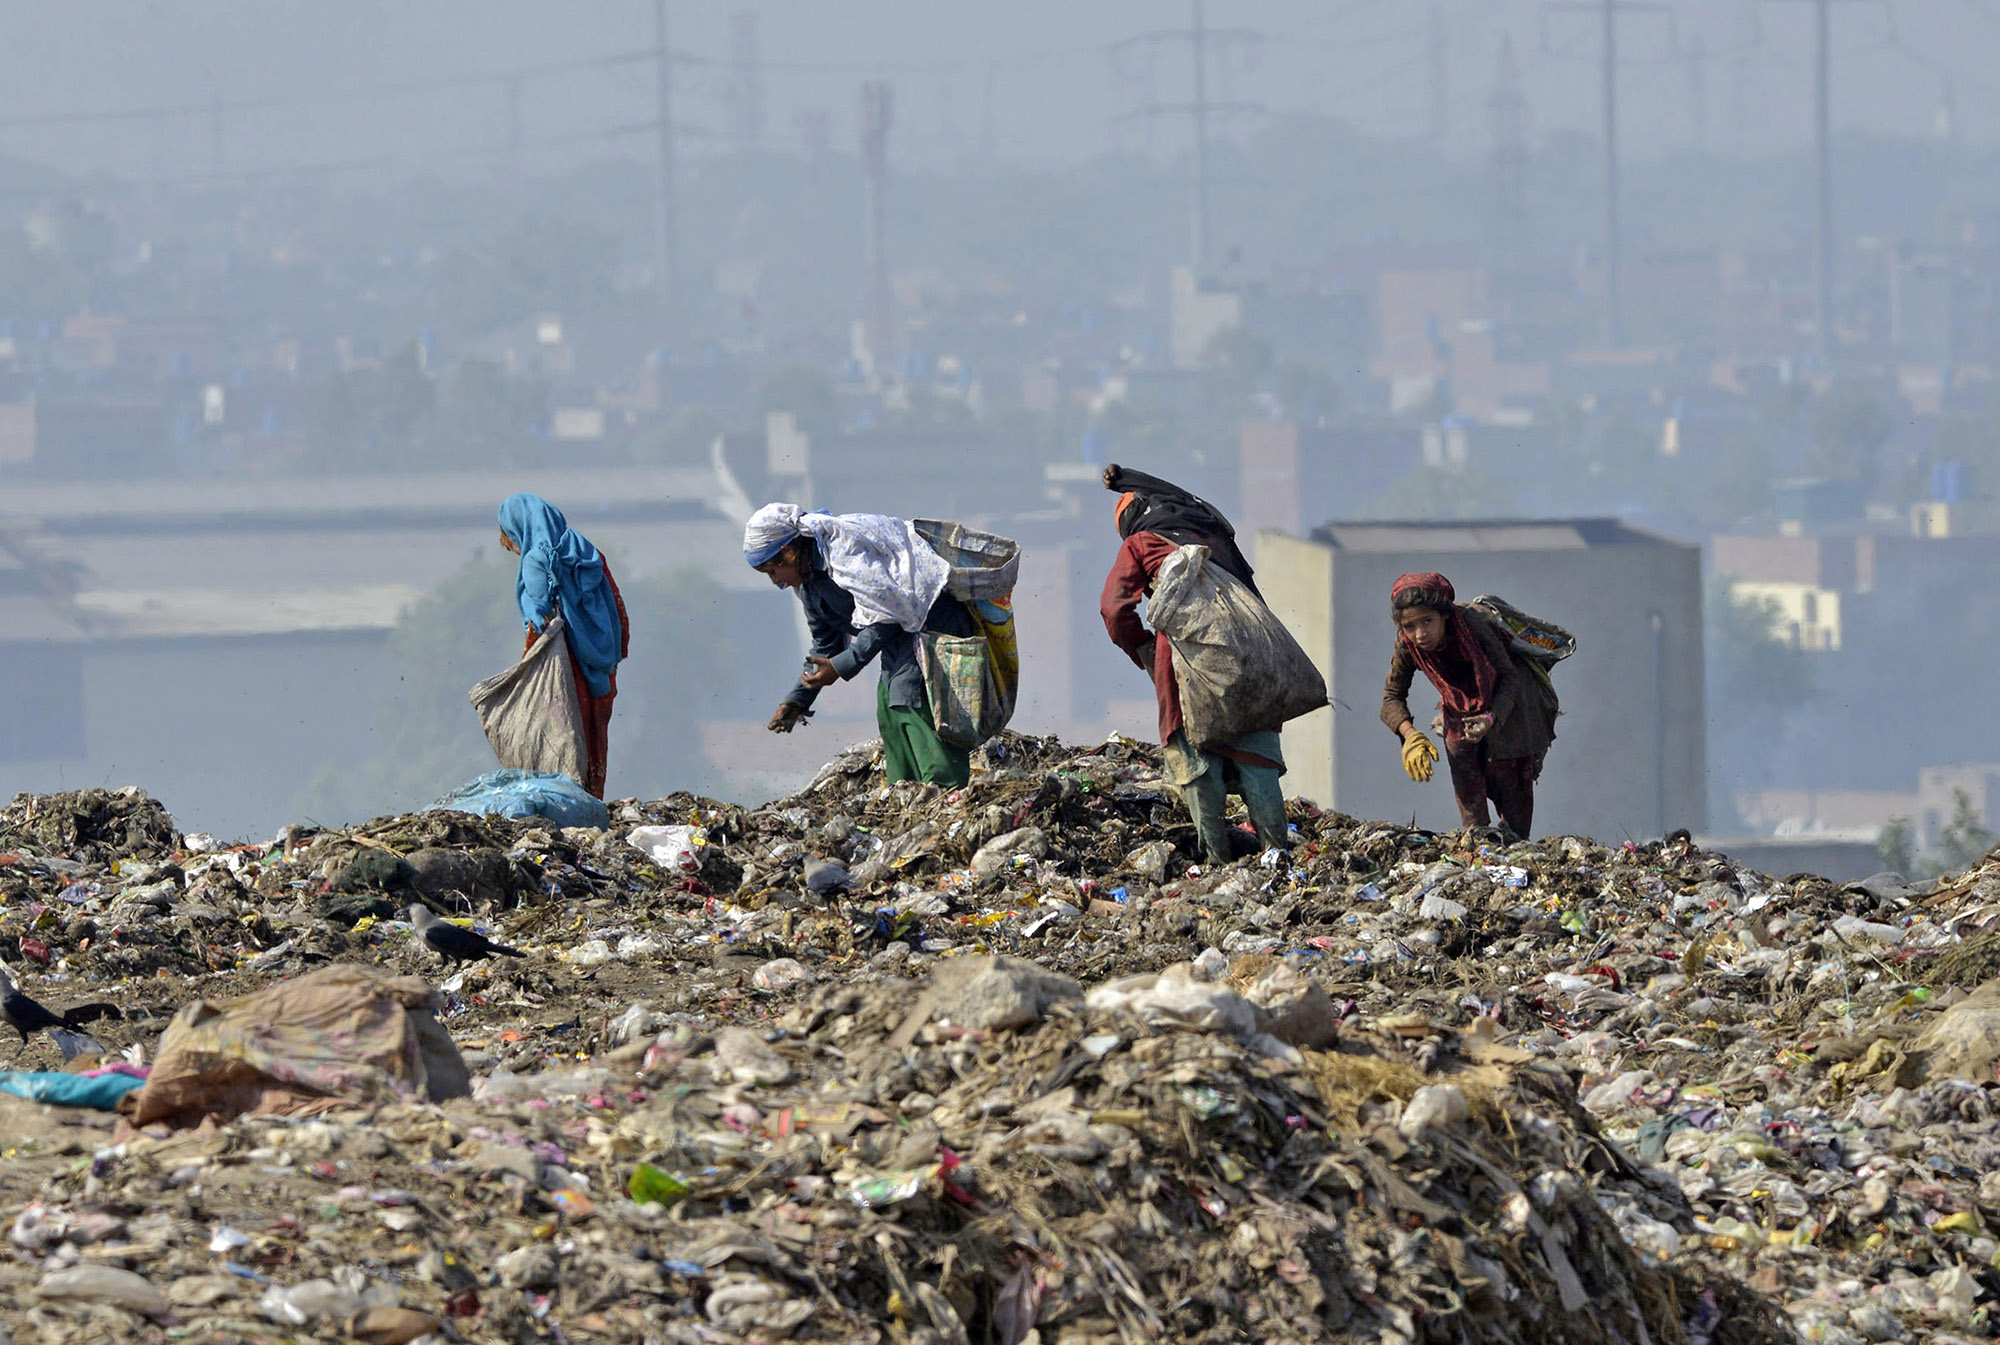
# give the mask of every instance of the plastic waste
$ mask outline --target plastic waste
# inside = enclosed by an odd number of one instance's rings
[[[603,802],[591,796],[577,781],[565,775],[504,769],[480,775],[430,806],[430,810],[446,810],[515,818],[542,817],[561,827],[605,828],[610,824],[609,813]]]
[[[121,1073],[111,1073],[95,1076],[53,1072],[0,1071],[0,1090],[33,1101],[58,1106],[80,1107],[106,1111],[115,1110],[123,1096],[146,1083],[143,1077]]]
[[[637,827],[627,835],[627,842],[645,853],[663,869],[693,872],[701,868],[701,854],[707,844],[707,831],[704,827],[687,825]]]
[[[633,1169],[627,1185],[628,1193],[634,1201],[640,1204],[672,1204],[688,1196],[692,1188],[680,1179],[653,1165],[641,1163]]]
[[[153,1317],[165,1316],[171,1306],[167,1296],[146,1278],[128,1270],[102,1265],[80,1265],[43,1275],[34,1292],[42,1299],[54,1301],[77,1301],[106,1305]]]

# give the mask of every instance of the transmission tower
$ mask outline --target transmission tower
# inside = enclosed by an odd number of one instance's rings
[[[887,139],[893,116],[893,93],[889,83],[876,81],[862,85],[860,109],[864,182],[864,260],[865,270],[864,321],[869,349],[878,379],[883,376],[895,350],[893,298],[886,259],[883,220],[887,173]]]
[[[1264,35],[1252,29],[1213,29],[1205,23],[1204,0],[1191,0],[1191,22],[1188,28],[1150,31],[1113,45],[1114,55],[1140,44],[1185,43],[1190,50],[1192,70],[1192,98],[1184,103],[1151,103],[1124,114],[1119,120],[1187,115],[1192,133],[1190,176],[1189,239],[1190,263],[1198,275],[1207,270],[1211,243],[1209,133],[1212,118],[1258,112],[1262,105],[1246,102],[1210,99],[1207,92],[1209,59],[1216,50],[1259,42]]]
[[[1621,346],[1624,339],[1621,299],[1622,276],[1620,202],[1620,172],[1618,150],[1617,50],[1618,18],[1625,12],[1663,13],[1671,24],[1674,12],[1667,5],[1651,0],[1563,0],[1544,5],[1545,12],[1586,12],[1598,18],[1601,25],[1602,146],[1603,158],[1603,246],[1604,282],[1602,334],[1607,346]]]
[[[766,110],[760,44],[760,21],[758,11],[740,8],[731,15],[731,81],[730,100],[735,144],[739,154],[753,154],[762,149],[765,131]]]

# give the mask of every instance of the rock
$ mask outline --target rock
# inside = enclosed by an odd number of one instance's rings
[[[346,1324],[348,1336],[364,1345],[404,1345],[420,1336],[438,1330],[441,1324],[438,1318],[422,1312],[400,1307],[374,1307],[366,1310],[350,1318]]]
[[[1027,960],[1002,956],[942,959],[931,975],[934,1017],[963,1027],[996,1029],[1019,1028],[1038,1022],[1051,1005],[1082,999],[1082,987],[1073,980]]]
[[[1268,969],[1244,992],[1244,997],[1257,1009],[1256,1028],[1292,1046],[1314,1049],[1330,1046],[1338,1037],[1338,1010],[1318,983],[1282,961]]]
[[[1024,854],[1036,859],[1044,858],[1048,852],[1048,842],[1046,834],[1041,828],[1029,826],[1005,833],[985,843],[974,855],[969,867],[975,878],[985,878],[1010,866],[1015,855]]]

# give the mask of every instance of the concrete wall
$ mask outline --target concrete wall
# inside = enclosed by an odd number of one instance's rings
[[[1334,552],[1327,546],[1266,530],[1256,536],[1259,587],[1272,611],[1282,620],[1328,682],[1331,695],[1342,694],[1334,688],[1335,662],[1331,603]],[[1336,705],[1293,720],[1282,732],[1288,770],[1284,783],[1287,796],[1302,796],[1330,807],[1337,791],[1333,771],[1334,724],[1336,715],[1351,714]]]
[[[1489,591],[1568,627],[1579,637],[1579,652],[1553,674],[1564,710],[1538,793],[1536,832],[1585,834],[1607,841],[1658,835],[1664,829],[1701,827],[1706,822],[1701,587],[1697,549],[1648,541],[1562,550],[1407,553],[1351,551],[1267,534],[1259,538],[1260,580],[1273,605],[1328,676],[1334,711],[1297,720],[1287,731],[1288,788],[1352,815],[1455,827],[1456,811],[1444,770],[1428,786],[1413,785],[1402,773],[1397,745],[1378,719],[1381,689],[1394,643],[1387,596],[1394,578],[1407,570],[1443,568],[1464,599]],[[1659,613],[1665,753],[1656,752],[1653,615]],[[1419,677],[1410,705],[1420,724],[1427,724],[1436,708],[1435,692]]]

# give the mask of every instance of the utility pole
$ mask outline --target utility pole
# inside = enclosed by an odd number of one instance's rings
[[[1692,149],[1698,154],[1706,154],[1708,126],[1708,84],[1706,42],[1698,33],[1690,41],[1686,57],[1690,91],[1692,118]]]
[[[990,169],[997,157],[997,138],[996,103],[997,63],[989,59],[985,67],[983,83],[979,158],[982,168]]]
[[[667,0],[654,0],[658,151],[655,200],[655,263],[658,275],[659,297],[663,313],[670,311],[679,298],[679,254],[677,208],[676,156],[671,83],[671,56],[667,39]]]
[[[1190,257],[1198,276],[1208,267],[1210,234],[1208,138],[1208,104],[1206,84],[1206,44],[1203,0],[1192,0],[1191,50],[1193,66],[1193,166],[1190,226]]]
[[[522,154],[523,150],[521,107],[523,88],[523,77],[518,73],[507,75],[502,83],[506,147],[504,166],[505,184],[510,190],[519,189],[523,174]]]
[[[1617,87],[1617,19],[1622,12],[1646,11],[1666,14],[1671,24],[1673,12],[1666,4],[1636,0],[1573,0],[1545,5],[1547,11],[1595,12],[1601,23],[1602,140],[1604,197],[1603,208],[1603,252],[1604,278],[1602,337],[1607,346],[1619,347],[1624,341],[1621,295],[1622,277]]]
[[[731,16],[731,56],[736,148],[740,154],[752,154],[762,149],[765,126],[765,107],[761,57],[759,15],[753,9],[739,9]]]
[[[864,325],[876,379],[881,379],[895,349],[893,299],[886,260],[883,219],[887,171],[887,138],[893,116],[893,93],[888,82],[874,81],[863,84],[860,103],[864,176],[864,258],[865,270]]]
[[[1449,133],[1449,42],[1441,5],[1433,5],[1430,15],[1430,32],[1427,47],[1429,70],[1429,138],[1434,145],[1442,146]]]
[[[1834,0],[1806,0],[1814,7],[1815,51],[1814,107],[1815,191],[1815,223],[1813,249],[1813,267],[1815,330],[1815,353],[1824,368],[1833,357],[1833,269],[1836,246],[1832,202],[1831,128],[1830,123],[1831,10]]]
[[[1815,116],[1816,201],[1814,248],[1815,324],[1815,350],[1823,369],[1831,360],[1833,222],[1831,191],[1830,94],[1830,0],[1814,0],[1816,37]]]
[[[1191,19],[1189,28],[1153,31],[1113,44],[1114,55],[1139,44],[1188,43],[1192,59],[1192,100],[1179,104],[1149,104],[1125,114],[1119,120],[1177,115],[1189,116],[1192,133],[1190,161],[1189,260],[1198,276],[1206,270],[1211,247],[1209,129],[1212,117],[1262,111],[1259,104],[1209,99],[1207,88],[1207,62],[1211,49],[1260,41],[1263,34],[1249,29],[1213,29],[1205,23],[1204,0],[1191,0]]]
[[[1622,344],[1623,336],[1620,297],[1621,284],[1619,173],[1617,149],[1616,0],[1602,0],[1602,89],[1604,204],[1604,254],[1605,282],[1603,328],[1606,346],[1616,347]]]

